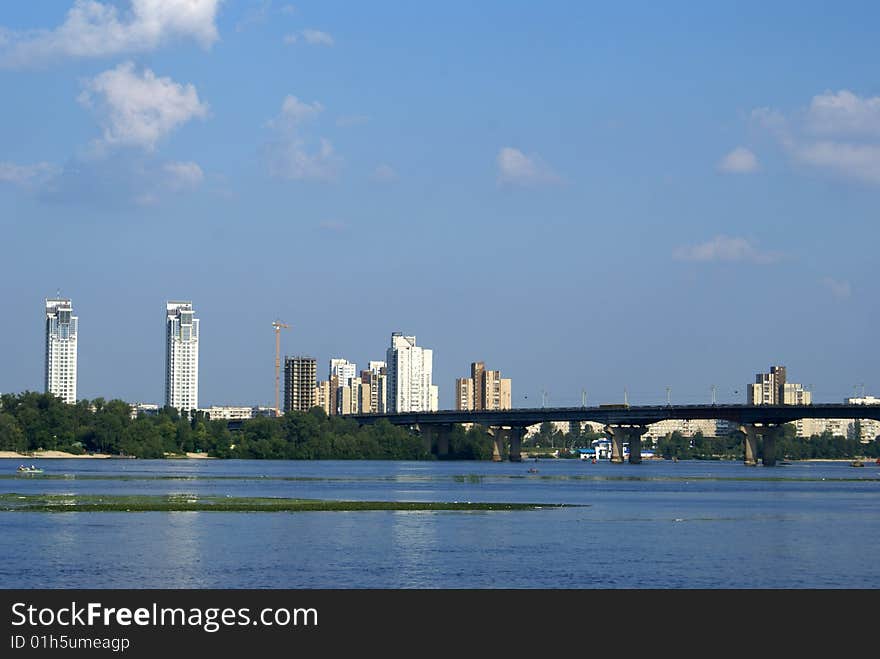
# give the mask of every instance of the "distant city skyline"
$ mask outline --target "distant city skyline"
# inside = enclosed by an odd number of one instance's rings
[[[192,301],[171,301],[165,303],[166,318],[165,347],[166,358],[164,404],[183,409],[206,408],[198,401],[199,355],[198,349],[200,320],[195,318]],[[78,353],[77,346],[79,318],[73,315],[70,298],[45,298],[46,324],[44,359],[44,391],[55,393],[68,402],[78,400],[76,385],[78,370]],[[753,381],[733,390],[734,396],[741,395],[745,400],[728,399],[723,402],[744,402],[748,404],[809,404],[813,402],[813,382],[806,389],[803,384],[787,382],[787,366],[775,365],[766,373],[758,373]],[[284,355],[284,410],[301,409],[306,403],[317,404],[318,390],[306,395],[300,387],[290,385],[292,381],[308,374],[317,381],[317,359],[312,357]],[[485,371],[483,362],[472,362],[469,394],[464,394],[465,379],[456,378],[451,388],[450,405],[446,408],[439,406],[439,392],[445,388],[443,384],[433,384],[439,409],[458,409],[464,402],[463,395],[470,395],[470,406],[481,394],[475,382],[488,374],[495,385],[496,398],[501,395],[513,408],[510,379],[501,379],[500,371]],[[380,365],[384,371],[386,362],[368,360],[370,368],[358,374],[357,363],[338,356],[328,357],[328,384],[355,381],[358,387],[365,374],[377,374]],[[534,403],[528,402],[528,394],[524,395],[520,407],[534,407],[577,406],[587,401],[587,390],[582,388],[580,401],[570,398],[559,404],[547,399],[546,390],[540,391]],[[869,395],[866,399],[866,384],[862,382],[853,385],[841,400],[873,400]],[[265,401],[210,401],[211,406],[261,406]],[[402,332],[392,332],[392,345],[402,341],[409,347],[415,346],[415,336],[406,337]],[[659,400],[631,401],[628,397],[631,390],[627,387],[621,400],[637,404],[649,404]],[[106,398],[121,398],[130,402],[150,402],[154,398],[144,397],[132,399],[111,395]],[[717,400],[718,385],[711,385],[711,400]],[[672,387],[666,387],[667,402],[672,400]],[[675,403],[706,402],[699,400],[682,400]],[[433,351],[429,350],[431,368],[433,370]],[[833,399],[815,402],[840,402]],[[591,400],[591,406],[603,402]],[[292,404],[294,396],[301,402]],[[10,388],[10,392],[25,391]],[[393,349],[388,349],[389,359]],[[375,390],[372,394],[375,406]]]
[[[165,354],[158,308],[174,295],[195,301],[205,331],[199,342],[199,405],[275,405],[273,319],[284,318],[283,355],[314,355],[322,379],[330,357],[345,357],[360,366],[384,358],[389,332],[403,330],[431,348],[439,408],[454,408],[454,383],[478,359],[512,379],[512,407],[604,402],[662,403],[719,401],[742,402],[755,373],[779,363],[820,403],[880,391],[880,351],[875,347],[880,308],[874,301],[880,224],[880,84],[876,80],[880,5],[865,2],[776,4],[753,2],[694,4],[552,2],[338,3],[198,0],[132,4],[130,0],[0,5],[0,73],[9,102],[0,106],[0,392],[44,388],[42,302],[58,289],[74,301],[79,319],[77,397],[162,402]]]

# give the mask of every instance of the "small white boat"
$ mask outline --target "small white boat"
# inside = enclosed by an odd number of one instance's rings
[[[33,465],[28,466],[26,465],[20,465],[18,468],[18,473],[31,474],[43,473],[44,470]]]

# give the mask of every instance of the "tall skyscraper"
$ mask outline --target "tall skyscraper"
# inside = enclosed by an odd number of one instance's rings
[[[46,318],[45,373],[44,379],[45,391],[61,398],[65,403],[72,404],[76,403],[77,382],[77,349],[78,317],[73,316],[71,300],[64,298],[47,299],[45,304]]]
[[[185,411],[198,409],[198,366],[199,320],[195,318],[191,301],[169,301],[166,305],[166,364],[165,405]]]
[[[317,362],[315,358],[304,356],[296,356],[294,357],[285,357],[284,366],[284,389],[283,408],[284,412],[295,411],[305,412],[315,406],[315,397]]]
[[[439,408],[437,386],[432,384],[432,350],[417,346],[415,336],[405,336],[399,332],[393,332],[391,339],[391,344],[386,354],[388,384],[387,389],[387,412],[392,413],[419,411],[435,411]]]

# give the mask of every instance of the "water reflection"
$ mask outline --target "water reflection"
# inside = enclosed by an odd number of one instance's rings
[[[391,515],[391,543],[392,561],[397,566],[395,584],[399,587],[407,588],[414,587],[424,587],[436,581],[436,571],[442,568],[442,561],[438,560],[438,544],[437,529],[438,519],[442,518],[443,513],[395,511]]]
[[[539,475],[529,476],[521,464],[466,463],[191,461],[68,461],[47,467],[47,474],[70,474],[74,478],[0,479],[0,493],[55,494],[73,498],[85,495],[269,496],[355,500],[512,501],[581,504],[589,507],[506,513],[353,512],[313,513],[0,513],[0,587],[185,588],[547,587],[880,588],[880,567],[863,558],[880,540],[880,476],[875,469],[855,470],[840,464],[796,464],[779,469],[750,469],[738,464],[664,463],[637,466],[585,465],[571,461],[541,462]]]

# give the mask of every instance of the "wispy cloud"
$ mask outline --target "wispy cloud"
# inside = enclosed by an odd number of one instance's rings
[[[130,208],[133,204],[140,206],[154,206],[162,204],[180,195],[194,192],[201,187],[204,180],[204,173],[197,163],[189,161],[163,161],[149,154],[127,151],[108,152],[103,158],[73,158],[33,190],[39,199],[49,203],[80,206],[98,209]]]
[[[323,137],[317,139],[317,144],[310,147],[309,143],[316,141],[310,139],[304,127],[318,116],[323,110],[323,106],[317,102],[311,103],[303,102],[293,95],[288,95],[283,101],[281,113],[268,123],[274,134],[274,139],[266,148],[269,171],[272,176],[292,180],[314,180],[331,181],[336,180],[341,160],[335,153],[331,142]]]
[[[51,163],[45,162],[41,162],[25,165],[21,165],[6,161],[8,162],[0,162],[0,182],[8,183],[22,188],[31,189],[38,187],[58,174],[61,168]]]
[[[835,279],[830,277],[825,277],[821,282],[824,288],[830,292],[836,299],[846,299],[852,296],[852,292],[850,282]]]
[[[236,24],[235,29],[237,32],[241,32],[251,27],[265,23],[268,18],[272,4],[272,0],[262,0],[255,6],[253,6],[246,11]]]
[[[374,170],[371,179],[380,183],[390,183],[396,181],[398,177],[396,171],[389,165],[384,164],[380,165]]]
[[[806,109],[788,116],[772,108],[758,108],[752,112],[752,118],[757,125],[767,130],[778,142],[793,163],[840,176],[873,184],[880,184],[880,97],[862,97],[848,90],[834,91],[814,96]]]
[[[510,147],[503,147],[499,152],[496,159],[498,170],[498,183],[503,184],[508,184],[524,186],[533,186],[562,183],[563,179],[539,156],[534,154],[528,156],[516,148]]]
[[[305,43],[309,45],[334,46],[335,42],[332,36],[328,33],[319,30],[311,29],[304,29],[297,32],[287,34],[284,38],[284,43],[289,45],[299,43]]]
[[[136,71],[133,62],[125,62],[115,68],[104,72],[84,84],[85,88],[78,100],[83,105],[95,111],[103,129],[103,136],[96,144],[100,149],[118,146],[134,146],[150,151],[154,150],[158,142],[178,127],[195,118],[205,118],[208,113],[208,106],[200,101],[195,87],[191,84],[181,85],[166,77],[157,77],[149,68],[141,72]]]
[[[59,58],[82,58],[112,56],[129,53],[152,51],[174,38],[192,39],[208,49],[219,37],[215,21],[221,0],[131,0],[126,10],[122,10],[113,3],[94,0],[76,0],[60,26],[49,30],[44,29],[21,32],[6,31],[0,43],[0,66],[8,68],[25,68],[40,65]]]
[[[190,162],[168,162],[162,167],[167,177],[167,185],[170,189],[175,190],[193,189],[198,187],[204,180],[204,173],[201,167],[197,163],[189,161]]]
[[[728,173],[751,173],[757,170],[759,166],[757,158],[752,151],[744,147],[737,147],[725,155],[718,163],[718,169],[723,172]]]
[[[855,178],[871,183],[880,184],[880,145],[874,144],[858,144],[830,141],[822,141],[796,145],[791,149],[792,156],[801,163],[835,172],[851,178]]]
[[[706,242],[689,246],[683,246],[674,250],[673,257],[677,260],[699,262],[747,262],[759,264],[766,264],[775,262],[781,259],[782,254],[760,250],[744,238],[719,235]]]

